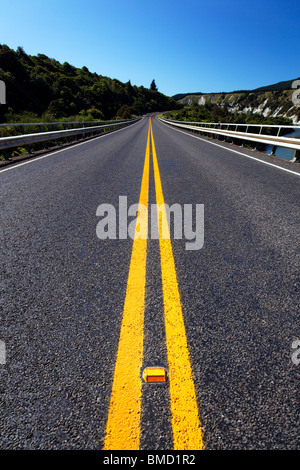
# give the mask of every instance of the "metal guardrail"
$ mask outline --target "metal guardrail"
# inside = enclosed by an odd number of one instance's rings
[[[110,129],[116,127],[123,127],[131,124],[139,120],[141,118],[137,118],[124,121],[120,121],[108,124],[93,126],[76,128],[64,130],[60,130],[43,132],[27,134],[17,135],[6,137],[0,137],[0,149],[6,149],[20,146],[48,141],[57,140],[63,138],[67,138],[73,136],[84,134],[101,132],[101,131]],[[21,123],[16,125],[24,124],[33,125],[39,125],[36,123]],[[51,124],[63,124],[61,123],[40,123],[40,125]],[[4,124],[4,126],[8,126],[8,124]]]
[[[78,125],[93,124],[102,125],[114,123],[119,122],[125,122],[129,120],[117,120],[119,121],[111,120],[106,120],[104,121],[69,121],[47,122],[28,122],[6,123],[0,123],[0,128],[7,127],[23,127],[21,128],[28,126],[62,126],[64,127],[68,125]]]
[[[194,130],[200,132],[237,139],[241,140],[254,142],[268,145],[272,145],[273,149],[271,154],[274,154],[275,149],[278,147],[283,147],[295,150],[294,151],[294,156],[292,161],[300,161],[300,157],[299,153],[300,147],[300,139],[281,136],[279,135],[282,128],[291,129],[300,129],[299,126],[272,125],[258,124],[213,123],[202,123],[183,121],[168,120],[160,117],[161,121],[174,126]],[[277,135],[272,135],[262,134],[262,128],[278,128]],[[260,134],[248,133],[250,127],[260,128]],[[238,127],[246,127],[246,131],[242,132],[237,130]],[[236,130],[229,130],[229,126],[235,126]]]
[[[246,123],[229,123],[217,122],[213,123],[203,122],[187,121],[169,120],[165,119],[166,121],[170,121],[176,123],[180,123],[190,125],[198,125],[210,128],[210,127],[217,128],[225,128],[229,129],[229,127],[234,127],[237,132],[239,127],[246,128],[246,133],[249,127],[255,128],[259,128],[260,130],[259,134],[261,134],[263,128],[278,128],[277,136],[279,136],[281,129],[295,129],[300,130],[300,125],[275,125],[255,123],[250,124]]]

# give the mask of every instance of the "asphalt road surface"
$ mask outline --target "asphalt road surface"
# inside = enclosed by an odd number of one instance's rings
[[[300,348],[299,299],[299,245],[300,165],[175,130],[153,118],[147,117],[127,128],[23,163],[6,167],[0,170],[1,283],[0,339],[6,347],[0,366],[0,450],[99,450],[115,448],[149,450],[195,449],[216,450],[300,450],[299,411]],[[119,237],[120,195],[129,207],[143,201],[148,208],[164,199],[165,205],[177,204],[188,223],[187,204],[193,211],[193,230],[199,233],[198,249],[187,249],[187,232],[177,239],[171,234],[176,222],[170,223],[171,243],[150,237],[139,245],[130,235]],[[147,383],[141,374],[149,366],[158,366],[168,374],[165,382]],[[197,207],[204,207],[204,244],[200,243],[199,219],[195,216]],[[117,236],[104,239],[99,236],[105,215],[112,215],[106,228]],[[135,227],[136,215],[132,212],[127,218],[128,226]]]

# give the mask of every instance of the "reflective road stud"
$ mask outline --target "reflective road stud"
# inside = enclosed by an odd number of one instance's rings
[[[166,369],[165,369],[161,367],[148,367],[144,369],[143,373],[143,377],[144,381],[148,383],[151,382],[166,382],[167,380],[168,375]]]

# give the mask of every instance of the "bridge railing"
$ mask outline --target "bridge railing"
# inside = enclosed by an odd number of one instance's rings
[[[296,129],[300,130],[300,126],[277,125],[257,124],[216,123],[211,123],[171,120],[160,117],[161,121],[173,126],[219,137],[221,136],[242,141],[248,141],[272,146],[271,154],[274,154],[277,147],[283,147],[295,150],[294,153],[293,161],[300,161],[300,139],[282,136],[280,134],[284,128],[286,133],[288,129],[292,130]],[[255,128],[259,129],[259,133],[249,132]],[[232,126],[235,130],[231,130]],[[265,128],[267,132],[263,132]]]
[[[28,146],[38,143],[54,141],[56,142],[59,140],[69,138],[75,136],[81,136],[96,135],[102,132],[124,127],[138,121],[141,118],[137,118],[120,121],[111,121],[100,125],[86,126],[86,124],[95,123],[95,122],[60,123],[24,123],[2,124],[1,123],[0,128],[8,128],[20,126],[34,126],[57,126],[61,126],[65,127],[70,124],[79,126],[81,127],[73,127],[69,129],[64,129],[42,132],[25,133],[18,135],[13,135],[2,137],[0,137],[0,150],[10,149],[15,147]]]

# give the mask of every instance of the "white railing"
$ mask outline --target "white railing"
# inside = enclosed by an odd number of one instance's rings
[[[294,156],[293,161],[298,161],[299,157],[300,143],[300,139],[288,137],[280,136],[281,129],[300,129],[300,126],[277,125],[255,124],[216,123],[211,123],[180,121],[171,120],[159,117],[161,121],[173,126],[213,135],[222,136],[230,138],[270,145],[273,147],[272,154],[274,153],[276,147],[283,147],[295,150],[294,151]],[[278,129],[275,135],[262,134],[264,128]],[[247,132],[251,128],[260,128],[260,133]],[[245,131],[238,131],[238,127],[243,127]],[[235,130],[229,130],[229,127],[235,127]]]
[[[59,130],[43,132],[40,132],[3,137],[0,138],[0,149],[6,149],[26,145],[65,138],[72,136],[97,133],[117,127],[122,127],[127,126],[139,120],[139,118],[122,121],[119,121],[101,125],[84,127],[75,128],[64,130]],[[23,125],[28,125],[35,126],[40,125],[63,124],[65,123],[21,123],[19,124],[13,124],[14,126]],[[2,127],[7,126],[12,126],[12,124],[3,124]]]

